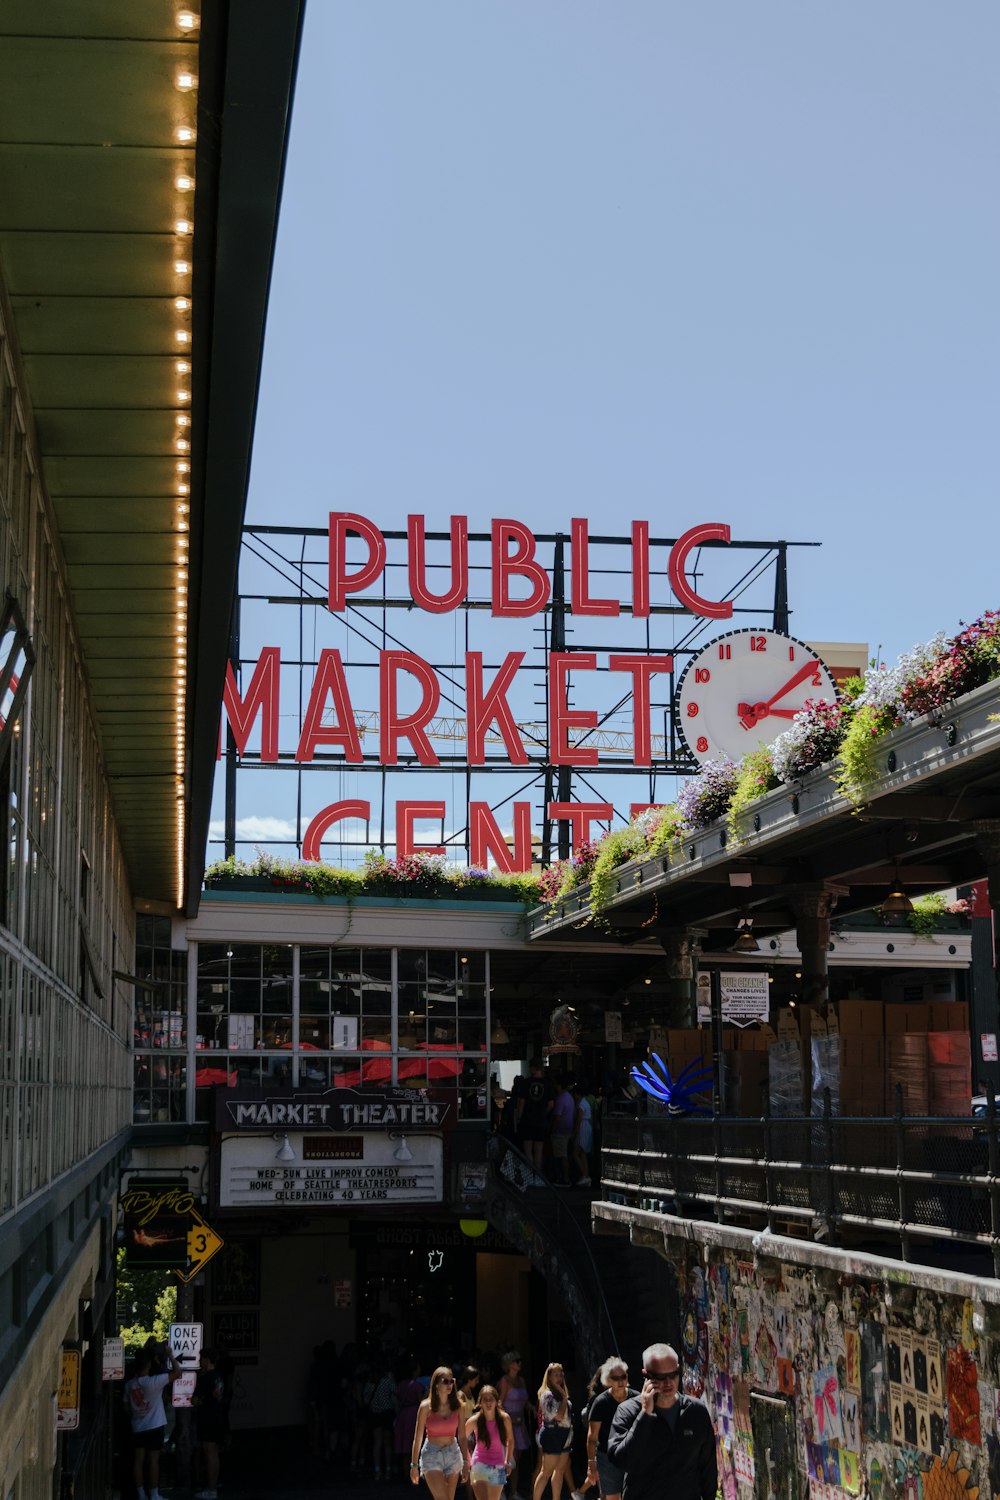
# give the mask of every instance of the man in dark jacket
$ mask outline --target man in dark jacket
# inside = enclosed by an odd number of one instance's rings
[[[715,1500],[718,1484],[715,1432],[705,1405],[679,1392],[680,1368],[678,1356],[670,1345],[656,1342],[643,1353],[643,1385],[639,1397],[621,1402],[613,1419],[607,1450],[609,1458],[626,1473],[622,1500],[711,1500]]]

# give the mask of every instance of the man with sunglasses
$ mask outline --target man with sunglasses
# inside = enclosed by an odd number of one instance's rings
[[[643,1352],[643,1385],[639,1395],[620,1404],[613,1419],[607,1452],[612,1462],[625,1472],[623,1500],[691,1500],[715,1500],[718,1484],[715,1432],[711,1418],[704,1404],[680,1392],[680,1363],[673,1346],[656,1342]]]

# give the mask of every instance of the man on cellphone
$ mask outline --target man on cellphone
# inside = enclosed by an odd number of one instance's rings
[[[626,1473],[622,1500],[705,1500],[715,1500],[718,1484],[715,1434],[711,1418],[703,1403],[680,1393],[680,1362],[671,1345],[656,1342],[643,1351],[643,1384],[639,1396],[621,1402],[614,1417],[607,1449],[609,1459]]]

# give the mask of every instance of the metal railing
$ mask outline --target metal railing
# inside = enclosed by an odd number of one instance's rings
[[[807,1234],[826,1243],[857,1243],[862,1239],[896,1240],[902,1259],[911,1259],[919,1242],[923,1259],[935,1244],[975,1246],[992,1254],[995,1275],[1000,1276],[1000,1120],[991,1105],[984,1117],[836,1116],[827,1107],[823,1115],[775,1118],[611,1117],[604,1121],[601,1192],[606,1200],[690,1218],[749,1223],[771,1231]]]
[[[494,1133],[489,1139],[487,1149],[490,1174],[487,1215],[494,1226],[544,1274],[548,1282],[555,1285],[573,1321],[585,1368],[593,1370],[608,1348],[616,1348],[614,1328],[589,1240],[590,1230],[584,1228],[560,1189],[537,1171],[527,1157],[504,1137]]]

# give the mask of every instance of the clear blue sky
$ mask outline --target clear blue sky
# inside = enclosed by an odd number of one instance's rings
[[[640,516],[669,536],[702,519],[729,520],[736,535],[815,539],[822,549],[792,555],[792,631],[803,638],[866,640],[889,656],[1000,601],[995,562],[1000,343],[998,163],[1000,12],[994,3],[881,0],[877,6],[647,0],[309,0],[295,104],[269,319],[248,518],[323,525],[329,509],[355,509],[392,528],[414,510],[443,525],[451,513],[516,516],[553,531],[578,514],[611,531]]]

